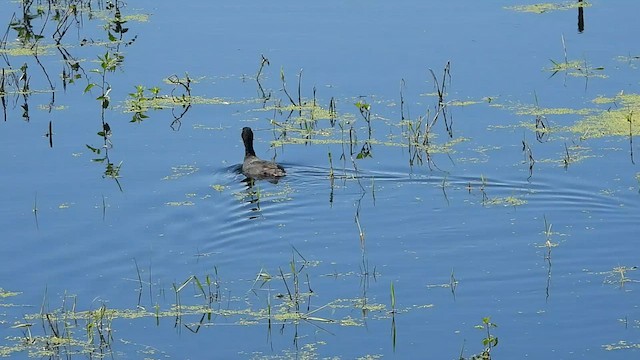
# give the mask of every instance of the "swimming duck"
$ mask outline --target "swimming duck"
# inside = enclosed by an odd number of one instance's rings
[[[286,173],[283,167],[273,162],[260,159],[256,156],[253,145],[253,133],[251,127],[244,127],[242,130],[242,137],[245,149],[245,155],[242,167],[242,171],[245,176],[256,179],[271,179],[283,177]]]

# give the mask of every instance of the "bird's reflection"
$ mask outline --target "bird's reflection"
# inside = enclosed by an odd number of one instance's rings
[[[240,182],[245,185],[246,189],[242,197],[243,202],[251,205],[250,209],[251,213],[248,219],[255,219],[261,217],[261,205],[260,207],[261,200],[264,195],[264,192],[259,185],[260,181],[267,181],[272,184],[277,184],[281,178],[277,177],[246,177]]]

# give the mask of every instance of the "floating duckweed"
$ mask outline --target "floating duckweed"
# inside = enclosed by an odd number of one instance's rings
[[[592,5],[587,2],[566,2],[564,3],[542,3],[527,5],[522,5],[508,6],[503,8],[505,9],[519,12],[523,12],[540,14],[552,11],[564,10],[568,10],[581,7],[589,7]]]
[[[529,105],[523,105],[514,109],[517,115],[539,116],[556,115],[587,115],[594,112],[596,110],[585,108],[581,109],[563,108],[546,108],[537,106]]]
[[[149,20],[149,15],[147,14],[130,14],[132,15],[128,15],[122,16],[122,20],[125,21],[131,21],[144,22],[148,22]]]
[[[192,128],[198,130],[215,131],[221,131],[225,129],[222,125],[218,126],[219,127],[214,127],[202,124],[193,124]]]
[[[359,319],[355,319],[351,317],[346,317],[340,321],[340,325],[345,326],[363,326],[363,324]]]
[[[217,191],[220,192],[225,191],[223,190],[227,187],[223,185],[215,184],[216,185],[211,185],[212,188]]]
[[[191,206],[196,205],[192,202],[190,201],[174,201],[170,202],[166,202],[165,204],[168,206]]]
[[[182,97],[172,96],[159,96],[157,97],[152,97],[140,99],[127,99],[124,103],[124,112],[127,113],[145,111],[152,109],[155,110],[170,109],[178,106],[193,105],[228,105],[233,102],[219,98],[206,98],[198,96],[186,96]]]
[[[193,165],[188,165],[184,164],[186,165],[180,165],[173,167],[172,168],[172,174],[164,177],[162,180],[174,180],[184,176],[190,175],[198,171],[200,169]]]
[[[640,120],[636,114],[640,114],[640,95],[636,94],[631,94],[627,95],[619,95],[612,99],[601,97],[594,99],[595,103],[604,104],[614,102],[621,106],[617,109],[605,111],[586,117],[570,128],[572,132],[580,134],[582,139],[593,138],[597,138],[607,136],[627,136],[640,133]]]
[[[38,104],[38,109],[47,111],[52,110],[56,110],[61,111],[59,110],[64,110],[68,109],[68,106],[64,105],[50,106],[42,104]]]
[[[457,106],[459,107],[472,105],[480,103],[480,101],[466,100],[468,101],[454,100],[446,104],[449,106]]]
[[[123,24],[129,21],[144,22],[148,22],[150,16],[147,14],[130,14],[126,15],[122,15],[119,19]],[[110,11],[102,10],[97,10],[93,9],[91,12],[92,16],[93,16],[104,21],[109,22],[113,20],[113,16]],[[87,9],[89,8],[84,8]]]
[[[602,345],[603,349],[608,351],[619,350],[640,349],[640,343],[628,343],[627,341],[621,340],[616,343],[610,344]]]
[[[52,45],[42,45],[31,47],[23,47],[16,43],[11,43],[6,47],[0,48],[0,54],[11,56],[41,56],[51,55],[54,53],[51,51]]]
[[[22,293],[19,292],[14,292],[5,290],[2,288],[0,288],[0,298],[4,298],[16,296]]]
[[[514,206],[519,206],[524,205],[528,202],[525,200],[523,200],[513,196],[509,196],[507,197],[496,197],[490,198],[483,204],[488,205],[493,205]]]
[[[637,68],[635,63],[634,62],[640,61],[640,56],[633,56],[629,55],[627,56],[617,56],[615,59],[620,62],[624,62],[628,64],[631,68]]]

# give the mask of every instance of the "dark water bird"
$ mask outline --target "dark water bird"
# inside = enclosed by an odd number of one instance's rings
[[[277,179],[286,175],[284,168],[280,165],[276,164],[275,162],[263,160],[257,157],[253,145],[253,134],[252,129],[248,127],[244,127],[242,130],[242,137],[245,149],[245,155],[242,167],[242,171],[245,176],[255,179]]]

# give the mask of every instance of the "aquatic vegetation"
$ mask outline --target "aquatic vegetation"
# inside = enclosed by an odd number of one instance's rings
[[[491,333],[491,329],[497,327],[496,323],[491,322],[490,317],[484,317],[481,324],[474,326],[478,329],[486,331],[486,337],[481,340],[486,349],[483,352],[483,356],[487,356],[484,354],[490,354],[491,351],[494,348],[498,345],[498,338]]]
[[[479,353],[473,355],[469,357],[464,358],[464,345],[462,348],[460,353],[459,360],[491,360],[491,353],[492,349],[498,345],[498,338],[492,334],[492,329],[497,328],[497,324],[493,323],[489,317],[484,317],[481,324],[475,325],[474,328],[485,331],[486,333],[486,337],[482,339],[482,343],[485,349]]]
[[[251,264],[251,258],[229,258],[239,253],[220,249],[226,265],[232,263],[250,267],[249,276],[229,274],[224,283],[214,267],[215,274],[189,275],[191,270],[161,269],[175,280],[164,287],[159,280],[143,281],[138,268],[139,293],[149,288],[149,300],[139,298],[137,304],[122,305],[127,300],[118,299],[118,308],[95,302],[86,311],[64,303],[60,308],[11,319],[3,313],[0,318],[3,325],[13,320],[14,327],[4,330],[18,336],[5,338],[9,345],[0,347],[0,355],[64,358],[86,355],[88,358],[117,357],[126,353],[133,341],[121,335],[124,323],[147,327],[154,322],[160,330],[190,331],[193,334],[207,331],[207,328],[223,329],[222,324],[244,333],[242,327],[252,327],[246,333],[264,329],[269,342],[272,330],[278,326],[281,336],[293,333],[291,342],[296,350],[273,349],[265,357],[326,357],[318,349],[327,343],[317,339],[339,328],[343,332],[346,327],[374,329],[390,325],[390,343],[384,348],[396,350],[396,339],[408,334],[402,326],[396,331],[395,315],[412,320],[417,310],[431,309],[434,305],[419,300],[417,304],[404,305],[411,297],[404,296],[425,283],[407,283],[405,274],[390,271],[397,263],[369,264],[367,241],[375,246],[375,256],[391,254],[384,251],[402,251],[413,254],[412,246],[422,249],[442,240],[431,234],[441,235],[438,228],[442,213],[453,210],[450,234],[467,230],[465,222],[476,216],[477,211],[494,214],[507,213],[513,225],[526,213],[527,209],[486,209],[476,205],[518,207],[540,200],[534,197],[539,189],[561,192],[553,182],[557,177],[569,178],[576,171],[564,172],[556,166],[565,168],[583,159],[607,156],[600,152],[601,149],[588,147],[597,141],[581,142],[599,132],[602,136],[628,136],[633,163],[633,136],[637,134],[637,111],[631,96],[601,97],[594,100],[594,104],[581,109],[582,103],[554,104],[552,109],[540,105],[537,96],[533,105],[510,105],[508,92],[504,98],[487,96],[479,100],[451,99],[451,63],[447,62],[440,74],[430,69],[426,81],[434,85],[429,97],[411,105],[407,100],[406,79],[400,80],[400,96],[392,95],[393,100],[380,99],[377,95],[316,94],[316,87],[303,84],[303,71],[285,78],[285,66],[270,68],[270,60],[262,54],[257,72],[249,69],[250,74],[255,74],[255,85],[251,76],[221,75],[236,82],[213,93],[222,97],[204,97],[201,86],[194,86],[195,80],[187,72],[144,84],[136,79],[137,69],[124,67],[127,46],[133,45],[137,38],[132,27],[136,15],[125,14],[124,2],[98,2],[104,9],[95,13],[93,10],[63,7],[64,4],[92,4],[92,1],[69,1],[55,4],[63,11],[48,17],[57,31],[34,31],[33,21],[43,21],[44,3],[33,5],[26,18],[18,16],[9,32],[21,36],[17,42],[2,42],[0,53],[22,50],[28,59],[23,64],[14,60],[19,66],[1,70],[0,95],[7,120],[7,107],[13,106],[25,122],[37,118],[30,112],[34,107],[43,110],[37,114],[68,107],[73,110],[74,103],[58,105],[52,94],[56,91],[46,87],[46,78],[36,65],[38,56],[60,55],[61,76],[52,76],[49,84],[62,82],[65,92],[71,84],[87,83],[74,90],[83,90],[95,116],[89,116],[85,123],[97,125],[97,139],[95,130],[87,135],[94,140],[81,141],[104,170],[103,177],[115,180],[120,190],[121,171],[139,171],[139,169],[122,168],[123,160],[109,159],[118,156],[137,156],[141,149],[132,149],[133,145],[144,147],[146,138],[125,137],[127,126],[135,128],[132,134],[151,127],[150,116],[168,115],[169,108],[173,117],[169,119],[173,130],[180,130],[181,122],[198,118],[185,133],[176,133],[172,139],[187,138],[209,135],[216,141],[233,132],[246,121],[257,125],[268,135],[261,138],[270,143],[271,151],[280,156],[282,151],[286,156],[302,149],[328,156],[306,168],[306,160],[294,159],[291,166],[299,166],[300,171],[290,181],[271,186],[260,182],[241,183],[232,166],[215,159],[225,152],[216,148],[204,162],[215,163],[216,171],[233,180],[205,180],[205,175],[184,179],[200,170],[194,165],[177,165],[162,180],[184,180],[162,184],[162,187],[179,187],[180,185],[195,186],[178,192],[173,200],[167,193],[140,194],[154,197],[153,201],[166,206],[156,209],[173,214],[193,213],[199,208],[180,208],[201,205],[198,199],[210,199],[208,208],[214,215],[220,204],[227,205],[234,197],[243,204],[231,208],[243,210],[224,215],[245,216],[248,211],[252,219],[259,216],[270,217],[269,207],[277,202],[292,202],[288,204],[277,204],[275,222],[263,221],[269,228],[265,231],[258,231],[260,245],[247,251],[260,252],[287,242],[323,240],[334,235],[361,255],[354,266],[352,256],[345,264],[330,259],[332,268],[321,269],[326,274],[317,275],[315,270],[324,263],[317,260],[307,260],[295,248],[289,261],[282,266],[272,266],[273,257],[267,260],[271,265]],[[224,227],[234,221],[219,225],[212,221],[204,227],[211,235],[196,245],[186,241],[178,245],[193,249],[206,241],[205,250],[194,250],[198,268],[208,267],[219,252],[210,251],[248,229],[257,229],[257,222],[244,222],[245,227],[230,230]],[[406,243],[415,239],[385,243],[391,236],[377,231],[386,224],[377,221],[391,205],[403,210],[417,204],[422,207],[416,212],[424,217],[406,211],[406,219],[417,222],[402,221],[396,229],[397,235],[404,235],[405,226],[418,228],[417,232],[429,239],[415,245]],[[604,68],[585,61],[568,61],[565,47],[565,61],[553,61],[548,71],[587,78],[603,75]],[[527,117],[521,124],[509,125],[510,132],[504,137],[482,135],[484,123],[504,122],[488,113],[496,108],[511,110],[515,115]],[[552,249],[559,246],[545,217],[544,242],[531,254],[530,242],[519,242],[526,256],[544,255],[547,270],[547,297],[549,296]],[[491,359],[492,348],[499,344],[494,333],[496,324],[486,317],[478,327],[483,331],[482,347],[478,346],[472,359]],[[325,210],[338,215],[331,225],[320,230],[312,229],[312,221],[295,229],[296,240],[286,236],[297,216],[323,217]],[[299,212],[287,209],[303,197],[323,196],[322,191],[328,191],[330,209],[305,209]],[[455,300],[459,282],[450,264],[444,264],[442,284],[429,284],[427,288],[449,288]],[[631,283],[634,268],[622,267],[611,270],[611,282],[622,286]],[[70,137],[56,137],[53,121],[47,118],[39,125],[37,136],[42,134],[52,148],[55,133],[56,140]],[[105,27],[87,37],[79,22],[98,18]],[[133,345],[139,349],[135,355],[165,357],[170,356],[144,345]],[[615,123],[601,114],[614,114],[619,118],[619,132],[600,128]],[[521,178],[528,167],[528,181],[540,167],[547,172],[544,177],[525,183]],[[249,99],[239,99],[228,88],[241,87],[245,91],[248,85]],[[50,103],[33,106],[33,96],[52,96]],[[184,252],[171,252],[164,259],[192,266],[172,256],[184,256]],[[347,228],[332,228],[346,217],[337,212],[347,208]],[[37,193],[32,207],[37,229],[39,213]],[[47,211],[63,201],[43,198]],[[82,39],[64,47],[70,38],[63,35],[74,33],[77,26],[78,39]],[[99,193],[90,199],[90,209],[99,209]],[[332,69],[323,69],[319,76],[329,83]],[[415,191],[405,199],[406,193],[392,193],[392,189],[405,186],[404,190]],[[80,207],[73,203],[62,203],[59,208],[75,207],[69,213],[77,213]],[[516,164],[493,163],[503,154]],[[635,175],[640,188],[640,175],[634,171],[621,176],[626,181]],[[354,284],[345,295],[340,293],[342,284],[348,281]],[[245,351],[239,354],[245,357],[262,357],[262,353]],[[29,211],[32,194],[18,206]],[[578,130],[577,125],[592,120],[596,125]],[[165,222],[155,221],[163,215],[141,225],[153,227]],[[327,86],[322,92],[342,91],[346,88]],[[131,232],[143,236],[145,233],[165,235],[165,231]],[[459,215],[456,201],[463,201],[466,208]],[[126,148],[113,145],[127,144],[130,154],[115,153]],[[183,155],[191,158],[196,153],[185,148]],[[76,16],[76,11],[89,11],[91,16]],[[504,123],[513,124],[513,115],[507,114]],[[447,251],[456,251],[464,246],[447,246]],[[573,207],[574,197],[562,198],[558,201],[568,201]],[[552,211],[566,211],[566,202]],[[386,272],[380,281],[376,266]],[[102,194],[103,220],[107,202]],[[151,239],[137,238],[129,243],[139,243]],[[119,199],[108,195],[120,210]],[[367,91],[378,92],[363,81]],[[596,215],[612,213],[607,207]],[[208,130],[191,137],[193,130]],[[380,358],[382,355],[363,355],[364,358]],[[82,56],[70,53],[82,48]],[[118,85],[122,79],[128,84],[123,88]],[[488,111],[476,117],[475,110]],[[368,210],[376,210],[371,220]],[[426,260],[417,265],[433,265]],[[151,255],[155,262],[157,246]],[[85,66],[96,67],[85,73]],[[499,311],[508,315],[509,307]],[[224,68],[212,67],[215,71],[225,71]],[[403,205],[389,201],[407,201]],[[634,57],[625,60],[635,64]],[[206,215],[206,220],[212,220],[213,215]],[[533,259],[536,267],[541,259]],[[326,230],[332,234],[318,235]],[[499,90],[509,92],[509,86]],[[104,232],[114,227],[104,226]],[[126,125],[126,120],[137,125]],[[473,124],[469,120],[481,119]]]
[[[618,341],[618,342],[610,344],[602,345],[603,349],[608,351],[621,350],[640,349],[640,343],[636,343],[630,342],[623,340]]]
[[[635,271],[639,268],[636,266],[617,266],[610,271],[601,273],[606,276],[603,282],[606,284],[616,285],[622,288],[628,283],[635,283],[640,281],[632,279],[627,276],[627,272]]]
[[[605,104],[610,103],[616,105],[617,109],[608,109],[585,117],[569,129],[573,132],[580,134],[581,139],[597,138],[608,136],[623,136],[625,137],[640,133],[640,125],[638,121],[635,121],[634,113],[640,113],[640,95],[636,94],[620,94],[613,98],[600,97],[593,100],[596,104]]]
[[[174,87],[170,95],[160,94],[162,88],[155,86],[147,89],[142,85],[137,85],[135,92],[129,94],[129,98],[124,102],[125,113],[134,113],[130,122],[135,123],[139,123],[148,118],[147,112],[150,110],[158,110],[171,109],[173,118],[170,127],[177,132],[181,126],[181,120],[191,108],[194,104],[229,104],[229,102],[221,99],[207,99],[197,96],[192,96],[191,91],[191,84],[193,81],[187,73],[184,78],[180,78],[176,75],[170,76],[163,81]],[[176,113],[176,108],[181,108],[180,112]]]
[[[595,72],[605,70],[605,68],[601,66],[592,66],[585,60],[580,61],[576,60],[561,62],[557,62],[550,59],[553,65],[553,66],[544,69],[545,71],[552,72],[552,76],[559,72],[566,72],[568,75],[576,77],[597,78],[607,78],[607,75],[601,73]]]
[[[596,71],[603,71],[604,67],[600,66],[594,67],[589,64],[586,58],[582,60],[568,60],[567,48],[564,36],[563,34],[561,37],[564,55],[564,62],[551,60],[553,66],[542,70],[552,72],[551,78],[561,71],[568,75],[576,77],[584,77],[586,81],[590,77],[607,78],[605,74],[596,73]]]
[[[594,113],[597,109],[581,108],[583,109],[561,108],[549,108],[543,107],[536,105],[532,105],[520,104],[509,107],[518,115],[531,116],[538,116],[561,115],[588,115]]]
[[[508,6],[503,8],[514,11],[518,12],[533,13],[540,14],[552,11],[567,10],[585,7],[589,7],[592,5],[588,2],[579,1],[577,2],[549,3],[540,3],[528,5],[522,5]]]
[[[493,205],[514,206],[520,206],[525,205],[528,201],[512,196],[509,196],[505,197],[491,197],[484,201],[484,205],[489,205],[489,206]]]
[[[228,187],[220,184],[216,184],[214,185],[210,185],[212,186],[210,187],[219,192],[222,192]]]
[[[199,168],[194,165],[184,164],[180,165],[174,166],[171,169],[172,174],[164,177],[163,176],[162,180],[175,180],[185,176],[191,175],[199,171]]]
[[[455,277],[455,273],[453,268],[450,275],[449,283],[433,284],[429,284],[425,286],[429,289],[436,288],[449,288],[451,291],[454,298],[455,298],[455,292],[459,284],[459,280]],[[431,307],[434,305],[426,305],[426,307]]]
[[[628,54],[630,55],[622,56],[618,56],[615,58],[617,61],[627,63],[631,68],[636,69],[637,69],[637,62],[640,61],[640,56],[636,56],[632,55]]]
[[[191,201],[169,201],[171,202],[166,202],[165,205],[170,206],[193,206],[196,204]]]
[[[0,288],[0,299],[4,298],[13,297],[21,294],[20,292],[10,291]],[[1,307],[3,305],[1,304],[0,304]]]

